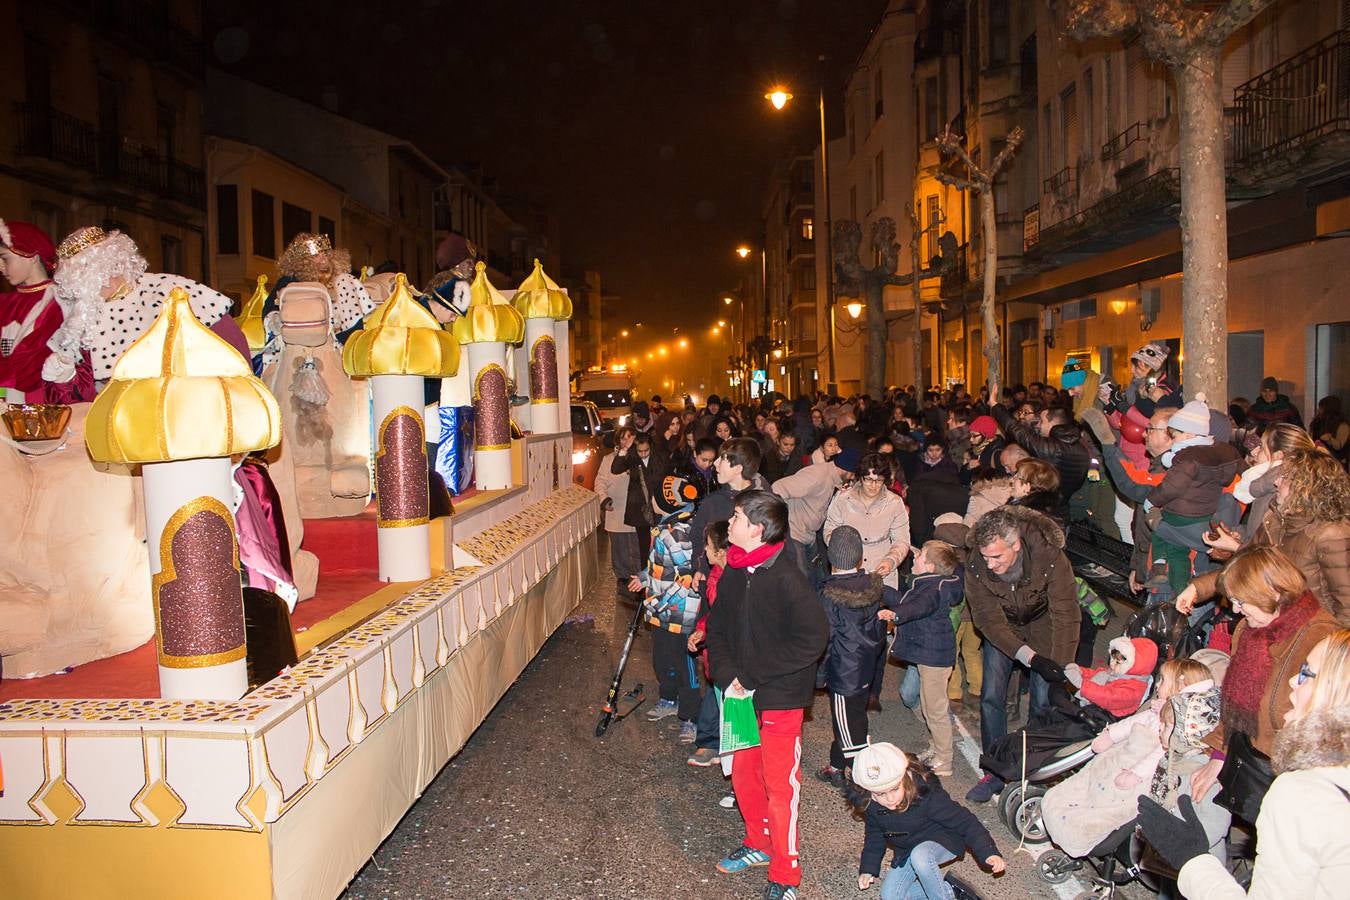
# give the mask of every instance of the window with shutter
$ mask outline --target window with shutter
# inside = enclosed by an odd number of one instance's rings
[[[1060,122],[1060,144],[1063,149],[1062,164],[1061,168],[1072,168],[1077,162],[1076,156],[1079,148],[1079,126],[1076,95],[1076,84],[1071,84],[1061,93]]]

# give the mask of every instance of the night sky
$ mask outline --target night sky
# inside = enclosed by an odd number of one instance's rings
[[[204,36],[213,64],[305,99],[410,140],[443,163],[478,161],[505,193],[530,198],[555,212],[561,227],[561,255],[568,270],[599,269],[605,292],[622,295],[628,318],[660,326],[702,323],[719,316],[717,295],[735,286],[746,270],[732,252],[737,243],[758,241],[764,189],[770,167],[795,149],[808,153],[816,143],[815,92],[824,53],[831,137],[842,133],[842,82],[886,6],[885,0],[729,0],[463,3],[452,0],[409,0],[381,5],[295,0],[207,0]],[[779,114],[761,96],[776,81],[788,82],[798,98]]]

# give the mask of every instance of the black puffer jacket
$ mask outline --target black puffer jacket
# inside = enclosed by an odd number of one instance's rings
[[[994,405],[992,414],[1008,439],[1020,445],[1036,458],[1049,462],[1058,470],[1061,479],[1060,492],[1064,506],[1085,480],[1093,456],[1085,443],[1082,430],[1077,423],[1062,424],[1053,427],[1048,437],[1043,436],[1036,430],[1018,421],[1001,405]]]
[[[953,800],[942,786],[937,776],[930,775],[919,782],[916,797],[905,810],[890,810],[874,800],[866,807],[864,844],[858,873],[879,876],[882,861],[888,846],[895,851],[891,863],[893,868],[903,865],[917,846],[927,841],[937,842],[958,857],[969,848],[974,858],[981,864],[999,852],[990,834],[973,813]]]
[[[717,599],[708,616],[706,640],[709,664],[715,681],[724,691],[735,679],[745,688],[753,691],[756,710],[810,708],[814,698],[816,668],[829,642],[829,625],[813,589],[791,553],[780,551],[753,571],[727,566],[718,583]]]
[[[829,648],[826,655],[825,670],[825,686],[833,693],[849,697],[869,691],[876,668],[876,660],[886,637],[886,623],[877,616],[882,607],[884,584],[880,576],[864,572],[828,576],[820,591],[820,599],[830,626]]]

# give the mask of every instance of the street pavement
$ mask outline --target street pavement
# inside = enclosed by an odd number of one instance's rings
[[[551,898],[759,898],[766,874],[762,867],[737,876],[718,873],[714,864],[744,836],[739,814],[717,804],[731,789],[718,768],[693,768],[684,763],[691,748],[679,743],[675,716],[654,724],[645,720],[646,705],[627,719],[613,723],[603,740],[593,736],[596,722],[634,607],[617,599],[605,538],[601,537],[602,574],[567,623],[558,630],[460,752],[437,777],[343,894],[345,899],[546,897]],[[837,793],[811,774],[827,762],[831,732],[827,697],[819,693],[804,728],[800,839],[804,898],[877,898],[880,887],[857,891],[857,868],[864,830]],[[956,872],[988,898],[1073,898],[1088,885],[1075,879],[1052,888],[1037,876],[1034,854],[1018,847],[991,804],[975,808],[1010,865],[999,879],[982,872],[968,856],[953,865]],[[882,712],[872,714],[870,735],[916,753],[928,743],[924,725],[897,699],[901,668],[891,665],[886,676]],[[978,713],[957,705],[958,742],[955,774],[943,782],[958,801],[977,779]],[[624,688],[643,682],[651,705],[657,687],[650,663],[650,636],[643,628],[629,663]],[[1099,655],[1104,655],[1106,637],[1121,632],[1125,618],[1119,614],[1099,640]],[[1116,895],[1127,900],[1152,896],[1134,884]]]

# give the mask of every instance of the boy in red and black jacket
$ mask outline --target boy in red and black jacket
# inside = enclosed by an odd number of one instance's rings
[[[706,640],[713,679],[729,698],[752,695],[760,730],[760,746],[736,751],[732,766],[732,784],[746,827],[745,843],[718,864],[718,870],[731,873],[762,865],[769,866],[766,899],[795,900],[801,877],[797,844],[803,710],[812,705],[817,665],[829,642],[829,625],[813,589],[792,555],[782,552],[789,533],[786,503],[767,491],[746,491],[737,497],[730,525],[727,566],[718,585],[718,601],[709,614]]]

